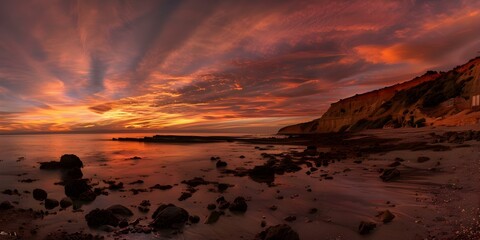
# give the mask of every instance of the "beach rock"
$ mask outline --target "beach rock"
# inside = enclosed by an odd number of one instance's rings
[[[220,160],[219,159],[216,163],[216,167],[219,168],[226,167],[227,166],[227,162]]]
[[[221,215],[223,215],[223,212],[217,211],[212,211],[208,216],[205,221],[204,223],[207,224],[212,224],[218,221]]]
[[[62,178],[64,181],[67,180],[81,179],[83,177],[83,173],[80,168],[72,168],[64,171],[62,175]]]
[[[83,179],[79,179],[75,180],[69,181],[65,184],[65,195],[73,199],[78,199],[86,201],[94,200],[96,196],[94,192],[91,190],[91,186],[87,184],[87,180]]]
[[[142,180],[136,180],[138,181],[130,182],[129,185],[139,184],[143,184],[145,182]]]
[[[222,183],[218,183],[220,184],[217,184],[217,188],[219,192],[223,192],[227,190],[230,186],[229,184]]]
[[[399,177],[400,176],[400,172],[399,170],[395,168],[390,168],[392,169],[387,169],[383,171],[382,175],[380,177],[382,180],[386,182],[391,181]]]
[[[46,199],[47,197],[48,196],[46,191],[42,189],[34,189],[32,193],[33,194],[33,198],[38,201],[42,201]]]
[[[163,185],[157,184],[149,188],[152,189],[167,190],[173,188],[173,186],[169,185]]]
[[[216,203],[218,204],[218,208],[222,210],[225,209],[229,208],[230,204],[222,195],[221,197],[217,198]]]
[[[255,240],[298,240],[300,239],[298,233],[294,231],[291,227],[285,224],[282,224],[278,225],[269,227],[264,231],[263,231],[255,236]]]
[[[275,177],[275,171],[272,167],[264,165],[260,165],[262,166],[255,166],[253,169],[249,170],[248,174],[251,179],[256,182],[265,183],[271,183],[274,181]]]
[[[381,211],[377,216],[383,223],[387,223],[392,221],[395,217],[396,216],[389,211],[390,210],[384,210],[386,211]]]
[[[421,156],[417,158],[417,162],[420,163],[426,162],[430,160],[430,158],[428,157]]]
[[[244,198],[242,197],[237,197],[231,205],[230,203],[229,209],[230,211],[235,212],[246,212],[248,207],[248,206]]]
[[[196,187],[200,185],[206,185],[211,183],[209,182],[204,180],[203,178],[199,177],[195,177],[195,178],[188,180],[186,180],[182,181],[182,183],[192,187]]]
[[[372,230],[376,228],[376,224],[372,222],[370,222],[362,221],[359,226],[358,228],[358,232],[363,235],[370,233]]]
[[[308,147],[304,150],[304,154],[314,156],[312,155],[316,155],[318,154],[317,149],[317,147],[315,146],[306,146]]]
[[[162,205],[155,211],[154,216],[155,216],[151,226],[158,229],[170,228],[171,229],[178,229],[184,226],[187,221],[189,217],[189,213],[184,209],[171,204],[166,206]],[[162,209],[159,211],[160,207]]]
[[[72,207],[72,202],[70,198],[66,197],[62,199],[61,199],[60,203],[60,207],[65,209],[66,208],[70,207],[71,205]]]
[[[180,201],[183,201],[191,197],[192,197],[192,193],[188,192],[182,192],[181,196],[177,199]]]
[[[14,208],[14,206],[8,201],[4,201],[0,203],[0,210],[6,210]]]
[[[61,166],[60,162],[56,161],[51,161],[49,162],[40,162],[40,169],[45,170],[51,170],[60,169],[62,168],[62,164]]]
[[[99,209],[98,208],[91,211],[85,216],[88,226],[93,228],[97,228],[103,225],[109,225],[115,227],[117,227],[119,223],[119,219],[109,210],[101,209]]]
[[[193,224],[195,224],[199,222],[200,221],[200,217],[196,215],[192,216],[189,216],[189,222]]]
[[[106,209],[110,211],[114,214],[114,215],[124,217],[128,217],[133,216],[133,212],[131,210],[124,206],[119,204],[115,205],[113,205]]]
[[[49,210],[52,209],[53,209],[59,206],[59,201],[58,201],[54,199],[50,199],[46,198],[44,204],[45,204],[45,208]]]
[[[78,156],[77,156],[73,154],[66,154],[62,156],[61,155],[60,163],[62,168],[67,169],[77,168],[81,168],[83,167],[83,163]]]
[[[296,220],[297,218],[294,216],[288,216],[283,219],[288,222],[292,222]]]

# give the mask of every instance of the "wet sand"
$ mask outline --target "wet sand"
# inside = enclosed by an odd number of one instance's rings
[[[439,135],[451,130],[465,131],[465,128],[431,129],[418,129],[371,130],[351,135],[328,135],[294,138],[241,140],[237,138],[197,143],[177,141],[173,144],[129,141],[109,141],[107,147],[97,143],[99,149],[91,150],[58,147],[50,154],[29,155],[24,158],[12,150],[7,158],[1,157],[0,192],[0,202],[9,201],[15,209],[0,210],[1,231],[0,239],[43,239],[55,232],[80,232],[110,239],[253,239],[270,226],[286,224],[303,239],[479,239],[479,193],[480,141],[440,141]],[[71,207],[46,210],[43,202],[33,199],[32,190],[38,188],[44,189],[52,199],[60,200],[65,197],[64,186],[58,184],[62,179],[61,170],[39,170],[39,162],[57,160],[65,153],[75,153],[83,162],[83,176],[92,187],[104,190],[93,201],[82,204],[76,211]],[[151,229],[152,213],[163,203],[171,203],[188,211],[189,215],[200,217],[200,223],[187,222],[180,229]],[[115,204],[122,204],[134,213],[128,219],[129,225],[124,227],[94,228],[88,226],[84,216],[96,208],[105,209]],[[221,205],[215,202],[221,195],[232,204],[235,198],[243,196],[249,208],[244,212],[221,210],[225,213],[214,224],[203,224],[212,211],[206,208],[210,204]],[[260,181],[251,169],[267,165],[275,170],[274,182]],[[384,182],[380,177],[395,161],[400,175]],[[364,235],[358,232],[361,221],[375,223],[376,227]],[[198,176],[208,183],[193,187],[181,182]],[[386,209],[396,217],[384,224],[377,215]],[[144,199],[150,202],[149,210],[146,214],[138,208]],[[123,188],[109,189],[111,181],[122,182]],[[157,184],[173,186],[166,190],[150,189]],[[224,192],[219,191],[219,182],[229,186]],[[217,168],[217,157],[228,165]],[[190,195],[185,201],[178,198]]]

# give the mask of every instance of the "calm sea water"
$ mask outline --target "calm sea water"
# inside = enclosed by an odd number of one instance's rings
[[[0,201],[18,202],[18,207],[44,210],[43,205],[24,192],[39,188],[45,189],[51,198],[59,200],[65,197],[64,186],[54,184],[62,179],[59,171],[40,170],[38,162],[57,160],[64,154],[76,154],[84,162],[83,175],[98,187],[108,186],[102,181],[113,180],[125,183],[125,191],[110,191],[108,196],[100,196],[94,201],[82,207],[83,212],[73,212],[71,208],[60,212],[57,207],[56,214],[46,216],[43,220],[37,220],[32,224],[39,227],[38,240],[53,231],[62,230],[71,232],[83,230],[104,234],[88,228],[84,216],[94,208],[106,208],[114,204],[121,204],[130,208],[136,214],[132,219],[145,218],[141,223],[145,225],[151,221],[151,214],[161,203],[171,203],[184,208],[191,214],[200,216],[203,222],[209,212],[206,207],[222,195],[231,202],[238,195],[248,199],[248,211],[244,214],[235,214],[228,212],[214,225],[200,224],[185,227],[182,233],[172,236],[160,234],[131,234],[121,238],[130,239],[251,239],[264,228],[259,225],[263,219],[269,226],[286,223],[283,219],[288,216],[297,216],[297,221],[287,223],[300,233],[301,239],[363,239],[357,232],[358,223],[375,215],[377,210],[385,206],[385,202],[394,200],[397,205],[395,211],[409,217],[396,220],[396,224],[381,227],[371,239],[408,239],[401,236],[391,238],[390,231],[401,232],[401,228],[416,229],[420,227],[410,221],[408,212],[418,207],[412,194],[415,186],[395,186],[380,182],[376,171],[365,171],[364,166],[348,162],[329,165],[310,175],[304,174],[308,169],[275,177],[275,187],[270,187],[253,181],[247,177],[236,177],[224,174],[215,167],[215,162],[210,160],[210,156],[219,156],[228,163],[230,169],[241,167],[249,169],[265,163],[260,153],[280,153],[294,150],[302,151],[305,147],[277,145],[268,150],[255,149],[256,145],[232,142],[195,144],[169,144],[111,141],[115,137],[140,137],[154,135],[146,133],[114,134],[60,134],[38,135],[0,135],[0,191],[7,189],[17,189],[23,194],[19,196],[0,195]],[[181,181],[201,176],[208,181],[233,184],[225,193],[218,193],[213,185],[199,186],[191,198],[178,202],[179,197],[187,188]],[[166,191],[157,190],[134,195],[129,189],[147,189],[156,184],[171,184],[173,188]],[[144,214],[136,209],[142,200],[148,200],[152,203],[151,212]],[[334,180],[322,181],[321,174],[336,175]],[[28,178],[38,180],[32,183],[24,183],[20,181]],[[144,180],[142,185],[128,185],[137,180]],[[319,213],[309,214],[310,208],[317,208]],[[352,169],[347,175],[342,172],[346,167]],[[275,204],[279,209],[272,212],[269,208]],[[139,160],[129,159],[135,156],[143,158]]]

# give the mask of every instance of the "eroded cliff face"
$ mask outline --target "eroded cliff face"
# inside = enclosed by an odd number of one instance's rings
[[[279,134],[299,134],[350,131],[355,131],[368,128],[417,127],[429,125],[460,125],[476,123],[480,116],[477,111],[478,107],[473,106],[472,98],[480,93],[480,58],[476,58],[463,65],[459,66],[448,72],[441,73],[430,71],[421,76],[406,82],[341,100],[333,104],[322,117],[306,123],[302,123],[285,127],[279,130]]]

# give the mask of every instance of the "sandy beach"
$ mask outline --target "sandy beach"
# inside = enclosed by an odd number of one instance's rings
[[[232,140],[209,143],[150,143],[130,141],[113,141],[105,136],[78,141],[79,135],[65,135],[62,144],[52,146],[53,152],[43,148],[41,138],[54,139],[56,135],[34,136],[23,146],[34,148],[23,152],[13,147],[16,137],[1,136],[3,143],[11,142],[1,159],[2,207],[0,221],[1,239],[79,239],[218,239],[266,239],[262,231],[268,232],[270,227],[285,224],[302,239],[475,239],[479,237],[479,212],[478,179],[480,142],[476,140],[465,141],[442,137],[449,131],[466,131],[464,127],[452,128],[437,128],[381,130],[369,130],[355,134],[329,137],[321,136],[304,138],[304,145],[298,145],[299,139],[294,139],[282,138],[283,144],[277,139],[275,144],[256,144]],[[66,153],[76,154],[83,162],[82,177],[91,188],[95,196],[87,200],[70,197],[74,206],[46,208],[50,203],[34,200],[34,189],[44,189],[50,199],[60,201],[66,197],[66,189],[69,181],[62,169],[40,169],[41,163],[56,160]],[[152,213],[163,204],[172,204],[187,211],[190,217],[177,226],[154,227]],[[124,223],[108,225],[108,221],[95,226],[85,217],[96,209],[105,209],[119,204],[131,212],[119,218]],[[381,179],[389,169],[395,169],[399,172]],[[97,149],[82,149],[87,142],[92,142]],[[240,209],[230,207],[240,200]],[[78,142],[78,147],[63,145]],[[362,222],[372,225],[359,228]]]

